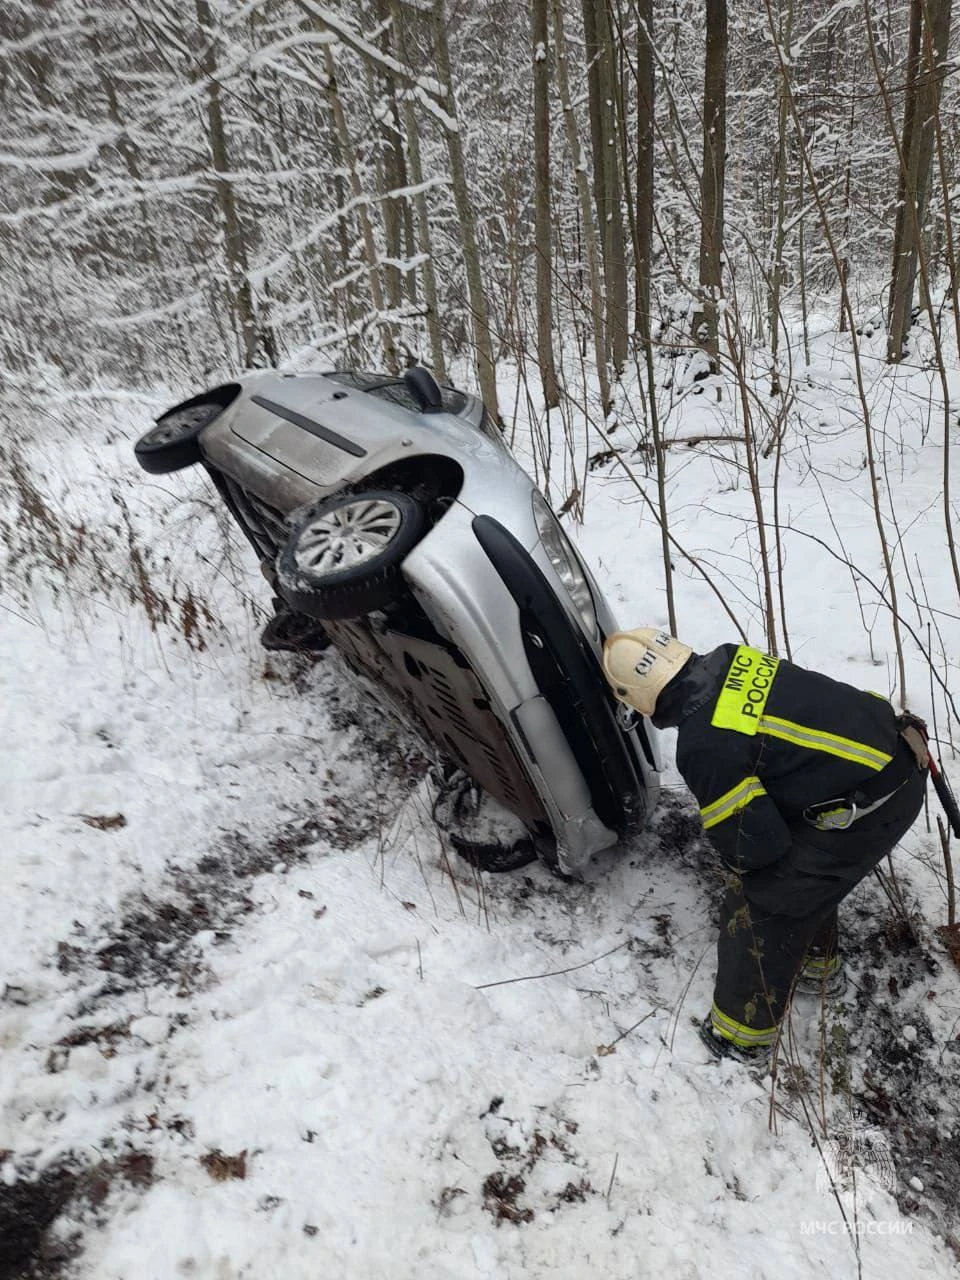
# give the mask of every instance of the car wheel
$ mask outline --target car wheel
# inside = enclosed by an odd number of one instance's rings
[[[478,834],[489,825],[489,798],[463,770],[449,764],[438,770],[435,777],[438,789],[432,808],[433,821],[445,833],[456,853],[471,866],[489,873],[512,872],[535,861],[538,855],[534,838],[530,832],[517,836],[508,831],[502,839],[475,839],[470,833]]]
[[[482,871],[495,874],[515,871],[537,860],[537,852],[532,841],[528,839],[521,839],[508,846],[495,843],[470,841],[451,833],[450,838],[451,844],[457,854],[470,865]]]
[[[290,519],[291,530],[277,560],[277,585],[283,597],[297,610],[321,621],[356,618],[394,602],[402,592],[401,563],[423,534],[426,522],[422,505],[404,493],[386,491],[336,494],[296,511]]]
[[[174,409],[159,419],[154,427],[140,438],[133,449],[140,467],[151,474],[168,474],[195,464],[202,459],[198,436],[223,410],[223,405],[216,402],[207,402]]]

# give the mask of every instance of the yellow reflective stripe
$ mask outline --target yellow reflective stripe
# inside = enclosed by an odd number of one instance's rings
[[[820,730],[814,729],[774,716],[763,716],[758,727],[758,732],[813,750],[821,751],[868,767],[878,771],[891,761],[892,756],[871,746]]]
[[[832,809],[822,810],[816,813],[816,822],[836,816],[843,814],[850,814],[851,805],[846,804]]]
[[[841,963],[839,954],[835,953],[826,957],[808,957],[803,964],[802,971],[803,975],[810,978],[818,979],[831,976],[839,970]]]
[[[714,1001],[711,1010],[711,1024],[716,1033],[742,1048],[772,1046],[776,1040],[779,1029],[776,1025],[758,1029],[736,1021],[724,1013]]]
[[[708,829],[718,824],[744,808],[754,799],[767,794],[758,777],[748,776],[715,801],[700,810],[704,828]]]
[[[753,737],[757,731],[779,661],[751,647],[742,645],[737,648],[712,714],[711,723],[713,727],[731,730]]]

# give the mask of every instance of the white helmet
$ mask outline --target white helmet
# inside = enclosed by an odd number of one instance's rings
[[[605,642],[603,656],[604,673],[618,699],[647,716],[653,715],[660,692],[681,669],[693,653],[692,649],[667,633],[654,628],[646,627],[630,631],[613,633]]]

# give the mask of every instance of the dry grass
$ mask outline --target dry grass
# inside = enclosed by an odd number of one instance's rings
[[[115,486],[105,490],[100,508],[79,519],[53,491],[54,485],[24,445],[9,441],[0,444],[0,540],[4,553],[0,574],[0,590],[30,615],[45,594],[61,609],[79,610],[95,601],[141,613],[154,633],[163,628],[179,634],[193,651],[204,652],[212,634],[223,628],[199,586],[178,581],[170,565],[149,546],[125,498]]]

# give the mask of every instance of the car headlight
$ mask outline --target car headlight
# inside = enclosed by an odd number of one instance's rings
[[[587,579],[572,546],[554,514],[540,493],[534,489],[532,496],[532,508],[542,547],[577,611],[588,634],[596,641],[599,635],[595,607]]]

